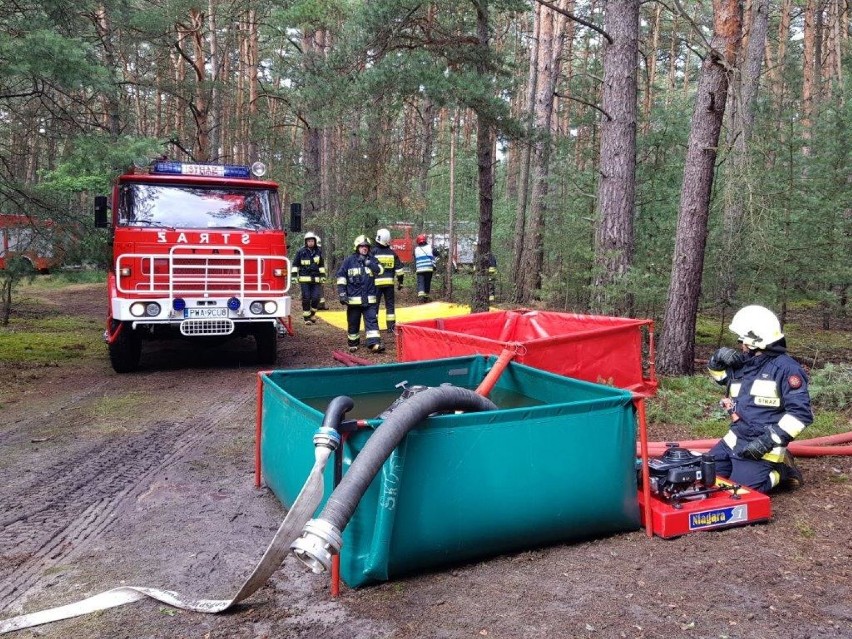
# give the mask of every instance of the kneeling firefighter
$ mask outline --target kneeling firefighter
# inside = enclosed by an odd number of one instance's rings
[[[735,314],[729,327],[738,337],[742,349],[720,348],[708,360],[708,370],[715,381],[727,388],[726,397],[719,403],[731,417],[730,431],[708,452],[716,459],[716,472],[734,482],[765,493],[779,486],[795,487],[804,483],[801,473],[796,467],[787,447],[813,420],[806,374],[802,368],[786,351],[786,341],[777,317],[766,307],[751,305],[743,308]]]
[[[358,349],[360,342],[360,326],[362,315],[364,321],[366,336],[366,343],[369,350],[375,352],[381,352],[385,349],[381,342],[377,313],[377,294],[375,278],[383,273],[383,268],[376,258],[370,254],[370,241],[363,235],[359,235],[354,242],[354,253],[345,258],[337,273],[337,285],[339,302],[347,307],[347,335],[349,351],[354,352]]]

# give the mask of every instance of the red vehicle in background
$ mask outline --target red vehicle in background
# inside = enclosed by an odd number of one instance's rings
[[[108,219],[108,201],[105,196],[95,197],[95,226],[111,228],[114,260],[108,278],[109,304],[105,336],[113,369],[119,373],[133,372],[139,366],[143,341],[177,336],[193,340],[251,335],[255,339],[259,364],[271,364],[276,361],[278,331],[292,333],[290,321],[290,264],[286,254],[286,240],[277,183],[261,179],[267,168],[261,163],[248,166],[181,163],[173,161],[157,161],[148,169],[134,169],[118,177],[113,189],[111,223]],[[291,230],[300,231],[300,211],[291,211]]]
[[[413,262],[414,238],[412,234],[413,224],[405,223],[398,223],[390,226],[390,228],[394,234],[402,234],[402,237],[391,237],[390,246],[397,254],[402,262],[409,265]]]
[[[0,270],[7,268],[7,260],[13,257],[20,257],[29,262],[33,269],[41,273],[47,273],[62,262],[62,253],[57,244],[55,236],[55,229],[52,220],[38,220],[25,215],[12,215],[0,214]]]

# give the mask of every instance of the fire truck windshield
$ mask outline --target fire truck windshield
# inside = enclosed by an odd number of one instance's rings
[[[121,185],[119,196],[118,221],[119,226],[133,226],[201,229],[214,228],[224,228],[258,230],[276,230],[281,228],[281,219],[277,194],[274,190],[233,187],[216,187],[135,183]]]

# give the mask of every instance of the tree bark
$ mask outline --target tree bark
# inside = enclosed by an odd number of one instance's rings
[[[692,374],[695,350],[695,331],[708,227],[709,205],[720,133],[726,105],[729,78],[727,72],[736,62],[741,36],[741,21],[737,0],[714,0],[714,31],[711,47],[701,68],[691,126],[681,192],[671,278],[668,293],[657,369],[664,375]]]
[[[723,235],[721,245],[719,303],[723,309],[733,306],[736,294],[739,261],[737,257],[743,253],[742,230],[746,210],[745,201],[750,190],[750,171],[749,144],[754,126],[756,99],[760,82],[760,74],[768,30],[768,0],[753,0],[748,40],[744,58],[737,70],[731,83],[733,89],[729,92],[730,106],[728,137],[730,152],[726,165],[725,207],[723,217]]]
[[[549,8],[542,8],[539,51],[538,78],[534,112],[535,135],[532,150],[531,172],[533,177],[532,186],[530,214],[524,240],[522,267],[518,280],[522,281],[520,300],[522,304],[528,304],[536,297],[541,287],[541,276],[543,268],[543,243],[549,175],[549,162],[552,145],[551,127],[554,95],[561,65],[564,18]],[[560,1],[558,7],[565,3]]]
[[[634,241],[637,89],[636,63],[638,55],[639,15],[639,0],[612,0],[607,5],[604,28],[614,41],[604,47],[604,76],[602,96],[602,109],[606,112],[601,125],[597,223],[595,238],[595,271],[591,309],[599,313],[631,314],[633,296],[623,287],[623,281],[633,263]]]
[[[477,131],[476,135],[479,203],[479,228],[474,270],[474,284],[471,305],[472,313],[488,311],[488,261],[492,248],[493,198],[493,124],[484,112],[477,110]],[[486,62],[490,39],[489,9],[488,0],[473,0],[477,16],[477,38],[480,51],[476,69],[482,78],[488,73]]]
[[[519,169],[516,210],[513,241],[512,262],[510,266],[510,276],[516,284],[513,297],[513,301],[518,301],[526,296],[520,277],[522,259],[523,255],[525,229],[529,191],[529,177],[531,154],[531,143],[525,140],[518,149],[518,165]],[[542,7],[537,2],[534,7],[534,18],[527,84],[527,90],[526,103],[523,107],[524,119],[531,125],[537,85],[540,28]]]

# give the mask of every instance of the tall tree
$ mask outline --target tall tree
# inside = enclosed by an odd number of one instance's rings
[[[530,170],[532,185],[530,200],[530,212],[524,235],[522,266],[518,280],[518,300],[527,305],[540,291],[543,266],[543,239],[550,175],[550,159],[553,141],[551,127],[553,115],[554,96],[560,72],[564,38],[564,16],[550,8],[542,8],[539,41],[537,84],[534,107],[534,129]],[[554,4],[555,8],[564,10],[562,0]]]
[[[736,63],[741,40],[741,18],[738,0],[713,0],[714,25],[712,39],[701,68],[693,113],[683,176],[670,284],[668,291],[659,356],[657,362],[659,371],[664,374],[692,374],[695,348],[695,331],[708,228],[709,207],[719,140],[726,104],[729,78],[728,72]]]
[[[483,107],[476,109],[477,130],[476,139],[479,200],[479,230],[475,261],[475,273],[471,304],[472,312],[488,311],[488,262],[492,249],[493,197],[494,178],[493,174],[494,158],[493,144],[494,124],[489,110]],[[490,19],[489,0],[472,0],[476,11],[476,29],[479,51],[476,67],[477,72],[482,78],[490,75],[489,61],[490,33]]]
[[[722,242],[722,252],[719,267],[720,290],[719,301],[723,310],[734,305],[737,281],[736,276],[740,272],[742,248],[744,242],[743,223],[746,212],[747,194],[750,190],[752,180],[749,147],[754,126],[756,103],[767,36],[769,0],[753,0],[748,31],[749,35],[744,53],[737,65],[732,80],[729,95],[728,139],[729,153],[726,164]]]
[[[637,88],[636,64],[638,55],[639,17],[639,0],[612,0],[607,3],[604,30],[613,40],[604,45],[604,73],[602,95],[602,107],[604,118],[601,127],[597,217],[595,240],[595,271],[592,301],[592,309],[602,313],[631,314],[633,298],[622,284],[632,264],[634,249],[634,232],[636,145]]]

